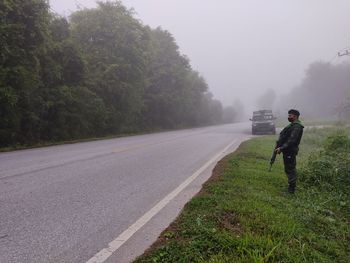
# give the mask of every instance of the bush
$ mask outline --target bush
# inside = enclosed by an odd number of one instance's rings
[[[350,150],[350,138],[346,135],[341,132],[339,132],[334,135],[328,137],[325,144],[325,150],[330,154],[338,152],[343,152],[341,153],[349,152]]]
[[[311,154],[306,164],[301,171],[300,176],[300,180],[309,185],[329,188],[329,190],[343,192],[341,193],[347,194],[347,186],[350,185],[350,137],[341,132],[337,133],[328,137],[324,144],[322,149],[318,152]]]

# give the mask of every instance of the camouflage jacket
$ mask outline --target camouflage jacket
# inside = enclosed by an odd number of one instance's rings
[[[290,124],[283,129],[280,134],[279,138],[277,142],[278,147],[280,147],[282,152],[294,153],[297,154],[299,150],[299,146],[303,133],[303,129],[304,127],[300,121],[296,121],[296,122]]]

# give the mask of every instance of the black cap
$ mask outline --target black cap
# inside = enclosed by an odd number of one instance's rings
[[[292,114],[297,116],[298,118],[300,116],[300,112],[299,111],[294,109],[290,109],[288,112],[288,114]]]

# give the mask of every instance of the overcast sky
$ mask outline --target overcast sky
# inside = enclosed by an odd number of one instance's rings
[[[220,99],[225,105],[231,105],[237,98],[248,105],[247,110],[253,109],[256,98],[268,89],[273,88],[280,94],[286,93],[301,81],[307,68],[310,63],[321,60],[334,63],[339,63],[350,58],[340,59],[336,57],[337,52],[350,46],[350,0],[175,0],[122,0],[127,7],[133,7],[137,13],[136,17],[152,27],[160,26],[173,34],[179,44],[181,52],[190,58],[192,66],[204,76],[216,98]],[[95,0],[50,0],[51,6],[58,13],[68,16],[70,12],[76,10],[78,4],[82,8],[95,6]]]

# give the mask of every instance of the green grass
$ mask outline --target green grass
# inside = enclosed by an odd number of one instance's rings
[[[268,163],[276,136],[267,136],[243,143],[237,152],[227,157],[219,163],[214,172],[214,177],[205,184],[201,193],[188,203],[178,218],[161,236],[154,246],[135,262],[263,262],[350,262],[349,252],[350,230],[349,218],[350,202],[348,196],[338,196],[328,191],[301,183],[298,184],[297,192],[294,196],[286,192],[287,180],[283,172],[283,165],[280,156],[273,168],[272,172],[268,173]],[[316,151],[320,148],[320,144],[333,129],[321,129],[306,132],[302,144],[298,167],[305,165],[309,154]]]
[[[301,118],[302,123],[306,126],[342,126],[349,125],[349,120],[340,120],[336,118],[326,120],[320,119],[305,119]],[[277,127],[282,128],[288,125],[288,123],[287,118],[284,119],[280,118],[278,120],[277,118],[276,125]]]

